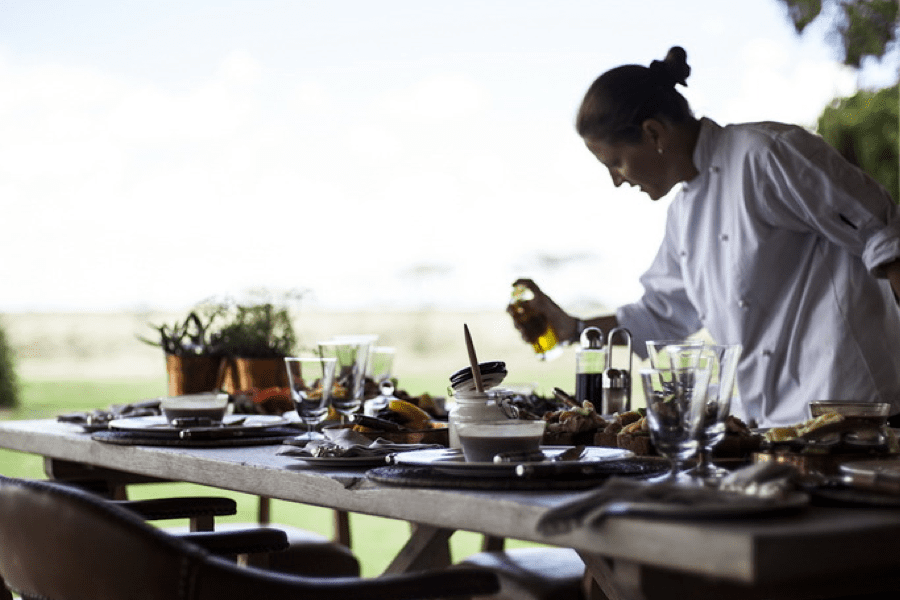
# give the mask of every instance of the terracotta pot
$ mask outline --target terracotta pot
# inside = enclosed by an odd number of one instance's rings
[[[189,355],[181,356],[165,354],[168,379],[168,395],[173,396],[217,390],[220,361],[219,357]]]
[[[289,387],[289,383],[284,358],[235,358],[233,361],[236,373],[237,386],[241,390],[252,388],[264,389],[271,387]]]

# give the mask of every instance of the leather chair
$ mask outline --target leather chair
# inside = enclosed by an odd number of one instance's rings
[[[460,566],[481,568],[498,576],[501,588],[498,593],[484,597],[491,600],[582,600],[586,597],[585,586],[591,584],[585,575],[585,564],[573,549],[535,547],[488,551],[476,553],[460,561]]]
[[[189,599],[194,600],[276,600],[280,598],[391,600],[439,598],[494,593],[499,587],[497,576],[479,569],[459,569],[372,578],[316,578],[295,576],[249,567],[242,568],[215,556],[195,544],[154,528],[135,514],[84,491],[46,481],[0,478],[0,574],[8,587],[26,598],[49,600],[115,600],[139,596],[147,600]]]
[[[270,498],[259,497],[258,522],[219,523],[214,527],[219,531],[231,531],[257,528],[282,530],[288,537],[288,548],[279,552],[259,552],[240,556],[242,563],[298,575],[348,577],[358,577],[361,571],[359,560],[349,546],[349,525],[342,522],[348,519],[346,513],[336,514],[335,523],[338,539],[331,540],[320,534],[304,529],[283,524],[274,524],[269,522]],[[45,459],[45,472],[50,479],[80,487],[106,498],[136,506],[135,502],[159,503],[155,510],[168,510],[171,516],[159,515],[155,519],[176,519],[189,516],[185,511],[209,511],[212,507],[208,500],[186,498],[139,501],[128,501],[128,488],[133,485],[162,482],[160,480],[59,459],[49,459]],[[198,514],[192,520],[189,528],[181,527],[166,528],[171,533],[182,534],[188,531],[209,531],[213,529],[213,516],[234,515],[237,508],[229,498],[218,499],[232,504],[231,512],[215,514]]]

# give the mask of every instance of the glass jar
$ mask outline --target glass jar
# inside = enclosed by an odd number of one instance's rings
[[[473,422],[502,420],[507,418],[497,403],[500,399],[509,395],[508,390],[490,390],[480,394],[475,390],[458,392],[454,395],[455,405],[449,412],[448,417],[449,441],[451,448],[461,448],[456,425],[461,422]]]

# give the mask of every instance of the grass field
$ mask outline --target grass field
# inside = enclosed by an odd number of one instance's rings
[[[174,321],[179,315],[147,313],[37,315],[33,314],[5,315],[4,320],[11,343],[17,351],[21,390],[21,406],[1,415],[7,419],[53,418],[60,413],[97,408],[166,394],[166,382],[161,351],[137,341],[136,336],[152,333],[147,324]],[[504,313],[441,313],[427,311],[410,313],[309,313],[300,320],[297,328],[302,345],[338,333],[378,333],[382,344],[397,347],[395,370],[401,388],[413,393],[445,394],[450,373],[467,364],[461,324],[468,323],[482,360],[503,359],[509,371],[507,383],[535,383],[543,394],[558,386],[572,391],[574,384],[574,360],[571,352],[550,363],[539,362],[518,336]],[[356,514],[350,517],[354,551],[360,558],[365,576],[379,575],[408,538],[408,523]],[[256,497],[181,483],[132,486],[128,494],[135,499],[181,495],[209,494],[226,495],[237,500],[240,513],[228,521],[254,521],[257,502]],[[308,529],[328,536],[332,534],[331,510],[273,500],[271,520]],[[0,449],[0,474],[19,477],[44,477],[41,458]],[[457,560],[480,549],[481,536],[460,532],[451,539],[453,558]],[[512,540],[510,548],[526,544]]]

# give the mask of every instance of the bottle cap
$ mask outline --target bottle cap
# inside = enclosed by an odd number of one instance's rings
[[[583,349],[601,349],[604,344],[602,330],[596,327],[588,327],[581,333],[580,340],[580,344]]]

